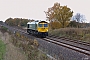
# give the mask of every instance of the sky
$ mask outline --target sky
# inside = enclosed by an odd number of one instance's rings
[[[89,16],[90,10],[90,4],[89,0],[0,0],[0,21],[4,21],[9,18],[11,17],[12,18],[24,18],[28,19],[41,20],[46,20],[46,14],[43,12],[45,11],[49,10],[47,9],[53,6],[55,2],[56,4],[56,2],[60,3],[61,6],[66,6],[67,5],[71,10],[72,11],[74,12],[73,16],[74,15],[77,13],[80,13],[84,15],[85,15],[87,22],[90,22],[90,14]]]

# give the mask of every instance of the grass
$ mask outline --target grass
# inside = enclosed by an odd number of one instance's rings
[[[6,49],[6,45],[5,47],[4,41],[3,43],[1,39],[0,42],[0,60],[3,60],[3,56],[4,56]]]

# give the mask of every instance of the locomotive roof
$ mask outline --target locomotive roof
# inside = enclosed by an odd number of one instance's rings
[[[32,21],[34,22],[29,22],[26,24],[36,24],[44,22],[46,23],[48,22],[42,21]]]
[[[40,22],[36,22],[35,21],[31,22],[26,23],[28,24],[38,24]]]
[[[44,23],[42,22],[47,23],[46,21],[45,21],[41,21],[38,23]]]

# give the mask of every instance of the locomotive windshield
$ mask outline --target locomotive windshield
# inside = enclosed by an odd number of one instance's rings
[[[48,24],[40,24],[37,26],[42,27],[48,27]]]
[[[42,27],[44,25],[40,24],[39,23],[39,27]]]
[[[48,24],[44,24],[44,27],[48,27]]]

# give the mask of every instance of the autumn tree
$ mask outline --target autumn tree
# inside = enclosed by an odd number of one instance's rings
[[[48,8],[48,11],[45,11],[46,17],[51,23],[52,21],[55,22],[55,21],[59,22],[62,28],[66,27],[68,25],[73,14],[73,10],[72,12],[71,9],[66,6],[60,6],[60,3],[54,3],[54,6],[50,8]]]
[[[59,29],[60,27],[60,23],[56,21],[54,22],[50,22],[52,30],[53,29]]]

